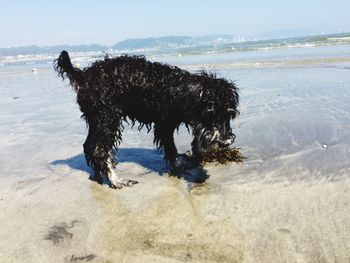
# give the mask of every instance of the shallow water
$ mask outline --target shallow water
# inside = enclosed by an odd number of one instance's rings
[[[241,93],[240,115],[231,125],[237,136],[236,144],[248,159],[244,163],[221,166],[210,165],[205,168],[210,177],[204,184],[195,185],[184,180],[169,176],[163,157],[154,150],[152,134],[126,128],[119,153],[120,162],[116,169],[121,175],[141,182],[131,188],[114,191],[88,180],[91,169],[85,165],[82,147],[86,134],[86,127],[80,116],[73,91],[55,75],[50,64],[44,63],[34,65],[39,70],[31,72],[33,65],[7,65],[0,67],[0,168],[1,174],[0,213],[0,261],[17,262],[223,262],[348,262],[350,258],[350,194],[350,70],[350,64],[339,54],[349,46],[293,50],[283,56],[282,51],[258,53],[258,59],[286,61],[308,57],[319,62],[306,64],[255,66],[257,57],[253,53],[240,54],[242,59],[253,63],[243,67],[228,67],[234,57],[219,55],[164,59],[194,71],[204,65],[213,65],[218,75],[236,81]],[[191,136],[182,127],[175,138],[180,153],[190,149]],[[322,58],[335,58],[327,61],[322,62]]]

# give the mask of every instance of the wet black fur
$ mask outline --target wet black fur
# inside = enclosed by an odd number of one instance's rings
[[[84,151],[87,163],[95,169],[95,179],[101,183],[103,177],[109,173],[108,160],[113,159],[113,149],[117,147],[122,140],[123,122],[129,120],[132,124],[139,123],[139,129],[145,126],[148,131],[154,130],[154,142],[159,149],[163,149],[167,160],[173,163],[176,161],[177,152],[173,137],[174,130],[182,123],[191,128],[194,136],[192,147],[194,155],[200,158],[202,152],[210,144],[209,139],[215,129],[220,131],[221,136],[233,136],[230,126],[230,120],[235,118],[238,113],[237,107],[239,102],[238,90],[234,83],[205,72],[193,74],[174,66],[148,61],[142,56],[123,56],[96,61],[91,66],[81,70],[73,66],[66,51],[62,51],[59,57],[54,63],[54,67],[60,77],[69,79],[71,85],[77,93],[77,101],[79,105],[89,129],[88,135],[84,145]]]

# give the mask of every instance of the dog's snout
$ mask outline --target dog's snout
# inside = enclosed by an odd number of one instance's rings
[[[220,142],[223,147],[226,147],[231,145],[231,143],[232,145],[234,141],[231,137],[230,139],[226,139],[226,140]]]
[[[232,134],[231,135],[220,141],[220,145],[223,147],[225,147],[229,146],[233,144],[235,140],[235,136],[236,135]]]
[[[215,129],[210,135],[205,138],[208,139],[208,143],[211,145],[216,145],[219,147],[227,147],[233,144],[235,140],[235,135],[231,133],[225,135],[220,133],[219,130]]]

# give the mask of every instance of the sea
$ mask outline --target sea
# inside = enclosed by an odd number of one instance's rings
[[[275,130],[280,132],[277,138],[282,138],[280,128],[287,113],[282,112],[286,110],[290,119],[300,116],[298,123],[307,126],[311,123],[315,124],[308,130],[309,134],[299,133],[295,137],[301,136],[305,138],[312,134],[308,143],[312,144],[318,135],[317,141],[319,145],[333,143],[334,139],[333,132],[325,128],[319,129],[314,127],[323,127],[324,122],[320,115],[326,106],[330,109],[334,107],[344,113],[336,116],[340,123],[346,124],[350,115],[348,100],[350,95],[348,91],[350,76],[350,33],[348,34],[338,34],[255,41],[209,46],[174,48],[166,50],[139,50],[129,51],[130,55],[144,55],[148,60],[171,64],[190,71],[195,72],[204,70],[216,73],[220,77],[234,81],[240,90],[241,100],[240,106],[241,116],[233,124],[239,135],[237,142],[241,145],[248,145],[252,142],[249,133],[241,132],[240,125],[245,122],[245,118],[256,120],[249,124],[252,131],[257,124],[266,129],[274,125],[265,126],[264,122],[268,120],[277,125]],[[74,109],[75,115],[79,117],[80,113],[74,102],[75,94],[65,87],[69,84],[61,81],[53,69],[53,61],[59,54],[49,54],[37,57],[29,56],[22,56],[0,62],[0,94],[2,101],[0,108],[3,114],[4,122],[11,120],[10,116],[17,116],[21,108],[13,108],[8,106],[21,102],[21,107],[24,108],[24,98],[28,99],[29,106],[35,113],[40,105],[34,104],[39,101],[50,108],[59,101],[66,105],[56,106],[61,110],[65,108]],[[70,53],[73,64],[82,68],[107,55],[113,57],[121,55],[124,51],[115,51],[108,54],[104,52],[94,53]],[[281,154],[286,148],[284,142],[270,144],[271,140],[265,137],[251,145],[263,143],[261,150],[266,155]],[[182,152],[188,150],[190,136],[185,132],[180,134],[178,141],[179,148]],[[48,111],[38,113],[38,117],[47,118],[55,118],[57,114],[56,107],[52,110],[52,117]],[[131,144],[138,142],[137,138],[152,142],[152,138],[144,137],[134,133]],[[12,132],[9,126],[0,126],[0,132],[5,132],[9,137]],[[300,150],[301,145],[305,147],[305,141],[297,147],[291,143],[289,149]],[[346,133],[340,132],[342,140],[347,141]],[[85,130],[80,128],[75,132],[84,134]],[[327,118],[332,119],[331,113],[327,113]],[[278,116],[274,116],[273,112],[279,112]],[[309,122],[309,118],[313,118],[313,122]],[[39,95],[46,99],[40,100]],[[153,147],[151,142],[147,147]]]

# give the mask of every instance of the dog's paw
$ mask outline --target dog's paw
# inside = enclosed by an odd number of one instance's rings
[[[138,181],[127,179],[123,179],[119,177],[119,178],[112,177],[110,180],[110,182],[109,186],[114,189],[121,189],[125,186],[129,187],[133,186],[133,185],[138,183]]]
[[[127,179],[123,179],[123,185],[125,186],[129,186],[129,187],[133,185],[138,183],[138,181]]]
[[[113,189],[122,189],[123,188],[123,184],[118,182],[119,183],[115,182],[115,183],[110,182],[109,187]]]
[[[199,166],[199,162],[193,157],[186,153],[187,154],[182,154],[178,155],[175,161],[171,162],[170,163],[169,167],[171,171],[181,171],[191,169]]]

